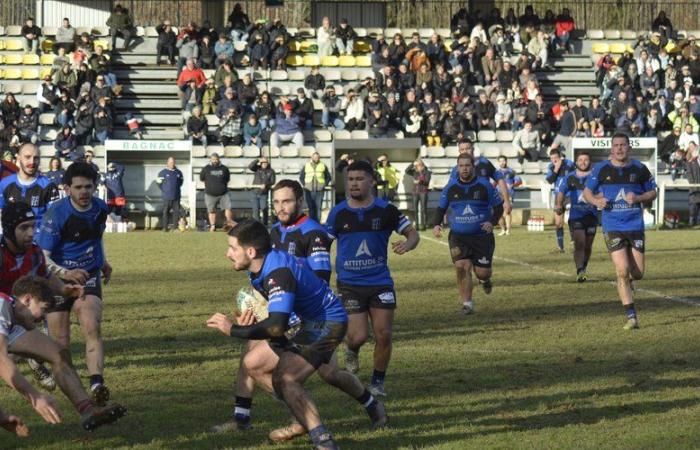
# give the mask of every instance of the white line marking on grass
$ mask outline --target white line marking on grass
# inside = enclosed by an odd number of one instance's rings
[[[695,307],[700,307],[700,303],[687,298],[668,295],[657,291],[635,287],[636,291],[654,296],[655,297]],[[560,271],[552,270],[536,265],[522,261],[520,261],[498,256],[494,256],[494,259],[529,268],[541,272],[567,277],[571,277],[571,274]],[[448,246],[447,243],[422,234],[421,238],[441,245]],[[616,282],[608,280],[609,284],[616,286]]]

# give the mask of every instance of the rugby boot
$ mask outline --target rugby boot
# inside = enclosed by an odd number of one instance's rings
[[[580,283],[587,281],[587,275],[585,271],[583,270],[582,270],[577,273],[577,282]]]
[[[379,429],[383,428],[389,424],[389,418],[386,412],[384,404],[380,401],[375,399],[374,403],[371,407],[367,408],[367,412],[372,422],[371,429]]]
[[[483,281],[480,281],[480,285],[481,284],[485,294],[490,295],[493,287],[491,279],[490,278]]]
[[[307,431],[301,424],[296,421],[292,421],[289,425],[273,430],[269,434],[269,439],[274,442],[278,443],[288,441],[293,439],[297,437],[305,435]]]
[[[465,302],[463,303],[461,312],[465,315],[470,315],[474,313],[475,309],[473,301],[468,301],[470,302]]]
[[[106,406],[106,405],[110,398],[110,392],[108,388],[104,384],[100,383],[97,383],[91,386],[91,391],[93,402],[98,406],[102,407]]]
[[[623,327],[624,330],[628,330],[639,329],[639,325],[638,320],[637,318],[628,318],[628,319]]]
[[[124,407],[118,404],[113,404],[103,408],[93,407],[81,415],[81,426],[87,431],[92,431],[102,426],[116,422],[120,418],[126,415],[127,411]]]
[[[40,386],[48,391],[53,391],[56,387],[56,383],[51,370],[46,367],[43,363],[40,363],[33,359],[27,359],[27,362],[32,371],[33,376]]]
[[[385,390],[384,385],[383,383],[373,383],[368,386],[367,389],[375,398],[380,397],[387,397],[387,394]]]
[[[252,428],[252,420],[248,416],[247,420],[239,419],[233,419],[218,425],[216,425],[210,428],[209,432],[218,434],[231,432],[238,431],[244,431],[248,430]]]

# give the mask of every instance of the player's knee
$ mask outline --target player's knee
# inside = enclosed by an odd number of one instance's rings
[[[389,328],[385,328],[380,330],[375,330],[375,338],[377,345],[386,346],[390,346],[392,338],[392,330]]]
[[[476,277],[480,280],[486,280],[490,278],[491,278],[492,272],[490,269],[480,268],[478,268],[475,272]]]
[[[630,270],[630,276],[635,280],[640,280],[643,278],[644,274],[644,270],[642,269],[635,269],[637,268]]]
[[[255,355],[249,353],[243,358],[242,362],[243,366],[248,373],[252,375],[260,371],[261,365],[261,360]]]
[[[357,331],[352,332],[348,332],[346,336],[346,344],[351,348],[355,348],[360,346],[364,344],[368,337],[368,332],[364,330],[362,331]]]
[[[72,358],[70,352],[67,348],[61,348],[56,352],[54,353],[49,361],[52,367],[55,372],[59,372],[64,371],[72,367]]]

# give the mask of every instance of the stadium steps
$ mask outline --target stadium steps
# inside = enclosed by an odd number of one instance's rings
[[[143,68],[137,69],[128,69],[123,67],[114,71],[114,72],[118,80],[122,83],[127,84],[134,81],[166,81],[170,80],[174,82],[176,80],[177,76],[176,68],[158,68],[158,67],[150,69]]]
[[[548,72],[537,72],[537,77],[539,81],[543,83],[552,82],[556,83],[589,82],[595,83],[595,75],[593,71],[589,70],[580,70],[560,70]]]
[[[585,55],[566,55],[559,57],[552,57],[549,62],[557,69],[580,68],[592,68],[592,63],[588,54]]]
[[[180,126],[183,121],[182,116],[178,111],[173,113],[167,114],[160,112],[143,111],[143,110],[138,113],[138,118],[141,119],[144,126]],[[117,123],[124,123],[124,114],[117,114],[116,119]]]
[[[139,114],[144,110],[162,110],[164,109],[181,111],[181,102],[175,94],[170,98],[156,98],[130,97],[123,97],[116,100],[115,103],[116,108],[120,110],[130,110]]]
[[[594,83],[588,84],[566,84],[560,83],[554,84],[542,83],[541,88],[542,92],[545,97],[553,97],[563,95],[569,96],[592,97],[600,95],[600,90]]]
[[[165,128],[149,127],[144,127],[143,138],[145,140],[179,140],[184,139],[184,131],[180,128]],[[129,137],[129,130],[125,127],[115,127],[113,133],[113,139],[134,139]]]
[[[154,96],[171,95],[177,95],[178,89],[177,85],[172,82],[166,83],[148,83],[126,84],[122,85],[122,95],[133,95],[137,96],[142,95]]]

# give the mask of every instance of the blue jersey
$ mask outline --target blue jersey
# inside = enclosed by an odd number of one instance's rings
[[[470,181],[466,183],[460,180],[451,180],[442,191],[438,207],[446,211],[451,232],[461,235],[484,235],[489,234],[481,228],[482,224],[489,222],[492,216],[494,206],[502,205],[503,201],[495,188],[485,178],[475,177]]]
[[[107,190],[107,198],[110,200],[120,197],[125,197],[125,191],[123,185],[123,179],[125,171],[125,167],[123,165],[116,163],[110,163],[114,165],[114,170],[108,170],[104,175],[104,184]]]
[[[299,218],[295,223],[285,226],[278,222],[274,224],[270,232],[273,248],[284,251],[294,256],[305,258],[308,264],[312,270],[328,282],[331,273],[330,252],[331,241],[325,229],[317,222],[304,215]]]
[[[506,184],[510,198],[513,199],[515,194],[515,186],[522,183],[521,177],[517,176],[515,172],[512,168],[507,167],[505,168],[498,168],[496,172],[499,178],[504,180]]]
[[[52,204],[46,213],[41,225],[41,231],[37,244],[44,250],[51,252],[51,259],[60,266],[69,270],[78,268],[90,272],[100,269],[104,264],[104,258],[102,238],[109,209],[103,200],[93,197],[91,209],[84,211],[79,211],[73,207],[69,196]]]
[[[409,220],[393,205],[381,199],[375,199],[372,204],[365,208],[357,209],[352,208],[344,201],[335,206],[331,211],[327,219],[325,226],[330,237],[338,240],[337,249],[336,264],[337,280],[345,284],[361,286],[394,286],[387,263],[388,243],[392,232],[402,233],[410,224]]]
[[[567,175],[560,184],[559,192],[568,198],[570,204],[569,221],[576,221],[590,215],[597,219],[597,208],[583,200],[583,192],[590,174],[580,177],[574,172]]]
[[[625,200],[627,193],[633,193],[639,195],[656,189],[656,184],[648,168],[637,160],[631,159],[627,165],[621,167],[615,166],[608,160],[597,163],[594,167],[585,186],[593,192],[600,191],[608,202],[608,207],[602,212],[602,226],[604,232],[616,232],[644,231],[643,210],[642,204],[638,203],[631,205]]]
[[[36,216],[37,226],[38,226],[49,205],[57,200],[59,195],[57,186],[53,183],[44,175],[38,175],[31,183],[25,184],[20,181],[17,174],[13,174],[3,179],[0,183],[0,209],[4,208],[5,204],[9,203],[18,202],[24,203],[30,206]]]
[[[496,170],[495,166],[486,158],[482,156],[474,159],[475,173],[477,177],[481,177],[497,181],[501,178],[502,174]],[[452,170],[450,177],[450,181],[459,179],[458,166],[454,166]]]
[[[251,285],[269,301],[268,308],[270,313],[276,312],[290,314],[294,314],[300,318],[302,322],[309,321],[316,322],[327,321],[348,322],[347,314],[341,302],[333,292],[327,283],[316,276],[304,259],[295,257],[283,251],[273,250],[265,256],[261,271],[257,273],[249,273]]]
[[[554,164],[550,163],[548,166],[547,172],[545,176],[547,182],[554,185],[554,194],[557,194],[559,192],[559,188],[562,181],[568,174],[576,170],[575,163],[568,159],[564,158],[562,162],[558,171],[554,172]]]

